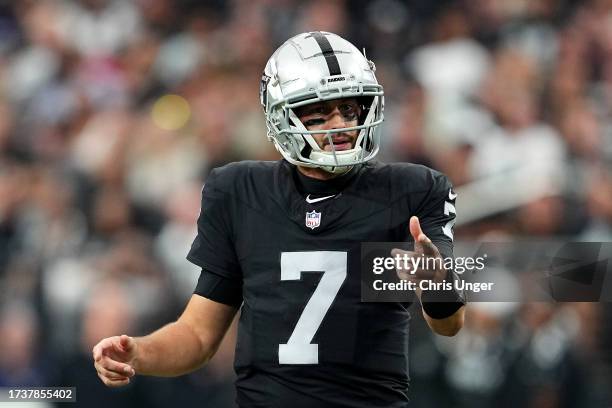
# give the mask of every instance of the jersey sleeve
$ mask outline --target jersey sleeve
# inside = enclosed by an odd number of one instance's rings
[[[419,217],[420,224],[423,231],[439,249],[442,257],[453,257],[453,227],[455,223],[456,213],[455,204],[457,196],[454,191],[451,183],[446,176],[441,173],[435,172],[433,175],[433,184],[428,194],[426,194],[415,214]]]
[[[242,281],[238,279],[232,279],[218,275],[204,269],[202,269],[194,294],[205,297],[216,302],[225,304],[230,306],[239,307],[242,302]]]
[[[241,278],[241,269],[236,255],[230,211],[232,207],[229,198],[229,193],[219,188],[219,178],[216,170],[212,170],[203,188],[202,195],[201,211],[197,223],[197,233],[187,257],[189,261],[205,269],[218,275],[232,279]]]

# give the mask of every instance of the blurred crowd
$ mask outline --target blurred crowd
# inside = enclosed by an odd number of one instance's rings
[[[91,360],[91,348],[100,338],[123,333],[142,335],[177,317],[194,289],[200,271],[184,259],[196,231],[201,189],[211,168],[241,159],[277,160],[279,156],[265,138],[265,124],[257,89],[267,57],[286,39],[299,32],[317,30],[332,31],[352,41],[376,63],[378,79],[384,85],[386,101],[381,160],[422,163],[447,173],[459,191],[457,238],[483,240],[490,236],[556,238],[584,241],[612,241],[612,0],[466,0],[462,1],[396,0],[205,0],[0,0],[0,385],[76,385],[81,406],[190,406],[227,407],[233,405],[233,330],[210,366],[178,379],[137,378],[126,389],[108,390],[97,379]],[[411,351],[411,395],[416,407],[610,407],[612,383],[612,312],[607,303],[541,304],[499,304],[470,305],[465,330],[450,341],[432,336],[414,308]]]

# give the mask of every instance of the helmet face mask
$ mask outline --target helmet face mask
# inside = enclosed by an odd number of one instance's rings
[[[378,153],[380,142],[379,130],[383,119],[384,98],[382,86],[378,84],[374,74],[374,65],[369,61],[349,42],[334,34],[316,32],[300,34],[290,39],[278,48],[267,63],[261,82],[260,95],[266,118],[269,139],[286,160],[296,165],[321,168],[332,173],[343,173],[355,165],[371,160]],[[362,104],[362,113],[356,126],[326,130],[307,130],[294,110],[307,105],[343,98],[355,98]],[[355,143],[352,149],[337,151],[332,141],[333,134],[358,131]],[[325,134],[331,147],[331,151],[322,150],[313,136]]]

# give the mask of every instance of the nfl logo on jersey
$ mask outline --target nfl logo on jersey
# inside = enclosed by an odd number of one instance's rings
[[[314,230],[316,228],[320,226],[321,217],[321,213],[314,210],[313,210],[309,212],[306,212],[305,223],[306,226]]]

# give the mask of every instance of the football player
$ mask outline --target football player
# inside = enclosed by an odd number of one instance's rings
[[[360,301],[360,246],[362,242],[415,241],[414,251],[406,252],[411,256],[452,256],[455,193],[445,175],[425,167],[406,163],[384,164],[372,161],[378,152],[384,103],[382,86],[377,82],[374,65],[350,43],[335,34],[311,31],[291,38],[276,50],[265,67],[260,94],[268,129],[268,137],[283,157],[282,161],[233,163],[212,171],[204,186],[197,234],[187,258],[203,268],[195,292],[180,319],[147,336],[135,338],[124,335],[104,339],[92,349],[96,368],[102,381],[109,386],[126,385],[135,374],[166,376],[180,375],[199,368],[213,356],[237,311],[240,310],[235,366],[238,405],[242,407],[406,407],[408,399],[408,303],[369,303]],[[420,294],[424,318],[436,333],[453,336],[463,325],[464,302],[458,294],[444,293],[443,303],[434,290]],[[452,271],[436,269],[405,277],[443,281]]]

